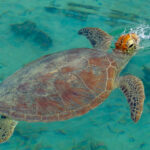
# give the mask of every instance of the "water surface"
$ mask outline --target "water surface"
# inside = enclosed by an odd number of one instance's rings
[[[0,80],[2,81],[21,67],[35,59],[46,54],[62,51],[73,48],[84,47],[91,47],[89,41],[84,37],[77,35],[78,29],[85,27],[98,27],[106,31],[114,37],[111,47],[114,48],[114,43],[118,36],[125,32],[137,32],[141,39],[141,50],[129,63],[123,71],[122,75],[130,73],[141,78],[144,82],[146,93],[146,99],[143,114],[140,120],[137,124],[133,123],[130,117],[129,107],[123,94],[118,89],[112,92],[108,99],[100,106],[93,110],[83,116],[62,122],[44,123],[32,123],[20,122],[16,128],[15,132],[9,141],[0,145],[0,149],[15,150],[121,150],[150,150],[150,119],[149,115],[150,111],[150,104],[149,100],[150,96],[150,84],[149,80],[150,68],[150,26],[150,1],[130,0],[107,0],[103,1],[97,0],[78,0],[74,1],[68,0],[25,0],[7,0],[3,1],[1,0],[0,3],[0,74]],[[18,26],[24,26],[24,29],[20,30]]]

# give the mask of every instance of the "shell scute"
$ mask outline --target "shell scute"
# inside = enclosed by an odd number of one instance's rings
[[[32,121],[30,122],[37,121],[41,121],[42,120],[42,116],[38,115],[34,115],[30,114],[32,115],[27,115],[25,116],[25,120],[28,120],[29,122]]]
[[[106,84],[105,86],[106,80],[106,71],[104,71],[100,74],[99,75],[95,75],[92,70],[88,72],[84,70],[80,73],[80,76],[82,80],[83,80],[87,87],[93,91],[93,92],[100,93],[103,89],[104,91]]]
[[[108,79],[107,82],[107,87],[106,88],[108,91],[113,89],[114,84],[112,79]]]
[[[108,67],[109,65],[109,63],[106,56],[102,56],[104,57],[98,57],[90,58],[89,61],[90,66],[91,65],[103,67],[102,66]]]
[[[24,118],[25,120],[25,115],[21,113],[13,112],[12,111],[11,116],[13,116],[18,119],[20,118]]]
[[[42,116],[41,117],[41,121],[46,122],[52,121],[56,121],[61,120],[59,118],[59,114],[52,114],[54,115]],[[69,119],[69,118],[68,117],[68,119]]]
[[[69,112],[64,112],[59,114],[59,120],[66,120],[71,118],[76,115],[75,114],[75,113],[71,111]]]
[[[36,105],[37,110],[37,114],[41,115],[45,115],[51,112],[55,112],[64,111],[64,108],[60,105],[62,104],[56,101],[53,101],[51,97],[39,97],[35,99],[35,102],[37,106]]]
[[[108,70],[108,78],[114,79],[116,75],[116,72],[114,68],[113,67],[109,67]]]

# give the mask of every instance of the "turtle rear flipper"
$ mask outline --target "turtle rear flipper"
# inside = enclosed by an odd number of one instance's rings
[[[83,28],[79,30],[78,34],[86,36],[87,38],[95,49],[108,50],[110,46],[112,38],[113,37],[102,30],[98,28],[86,27],[87,28]]]
[[[17,121],[10,119],[6,117],[1,116],[0,123],[0,143],[6,142],[11,136],[12,135],[17,124]]]
[[[142,81],[138,78],[134,76],[130,75],[125,75],[127,76],[120,77],[119,84],[120,88],[123,92],[125,95],[130,106],[131,117],[134,122],[137,122],[140,118],[143,110],[144,98],[145,100],[144,87]]]

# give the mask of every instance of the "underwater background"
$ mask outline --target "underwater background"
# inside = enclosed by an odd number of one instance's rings
[[[13,135],[6,143],[0,144],[0,150],[150,150],[150,0],[145,1],[137,0],[75,0],[77,1],[69,0],[0,0],[0,81],[2,81],[17,70],[32,61],[44,55],[73,48],[86,47],[91,47],[89,41],[84,37],[78,35],[78,30],[84,27],[98,27],[111,34],[114,38],[111,48],[114,48],[114,42],[121,34],[129,32],[135,32],[141,37],[141,51],[135,56],[132,59],[121,74],[132,74],[141,78],[145,84],[146,97],[143,114],[139,122],[135,124],[131,119],[128,104],[125,97],[119,89],[114,90],[106,101],[95,109],[80,117],[77,117],[66,121],[47,123],[34,123],[20,122],[17,126]]]

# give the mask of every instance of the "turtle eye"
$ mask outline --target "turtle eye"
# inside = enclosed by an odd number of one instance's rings
[[[133,39],[130,39],[127,44],[127,49],[132,50],[134,50],[135,42]]]
[[[128,46],[130,47],[129,48],[133,47],[133,44],[132,44]]]

